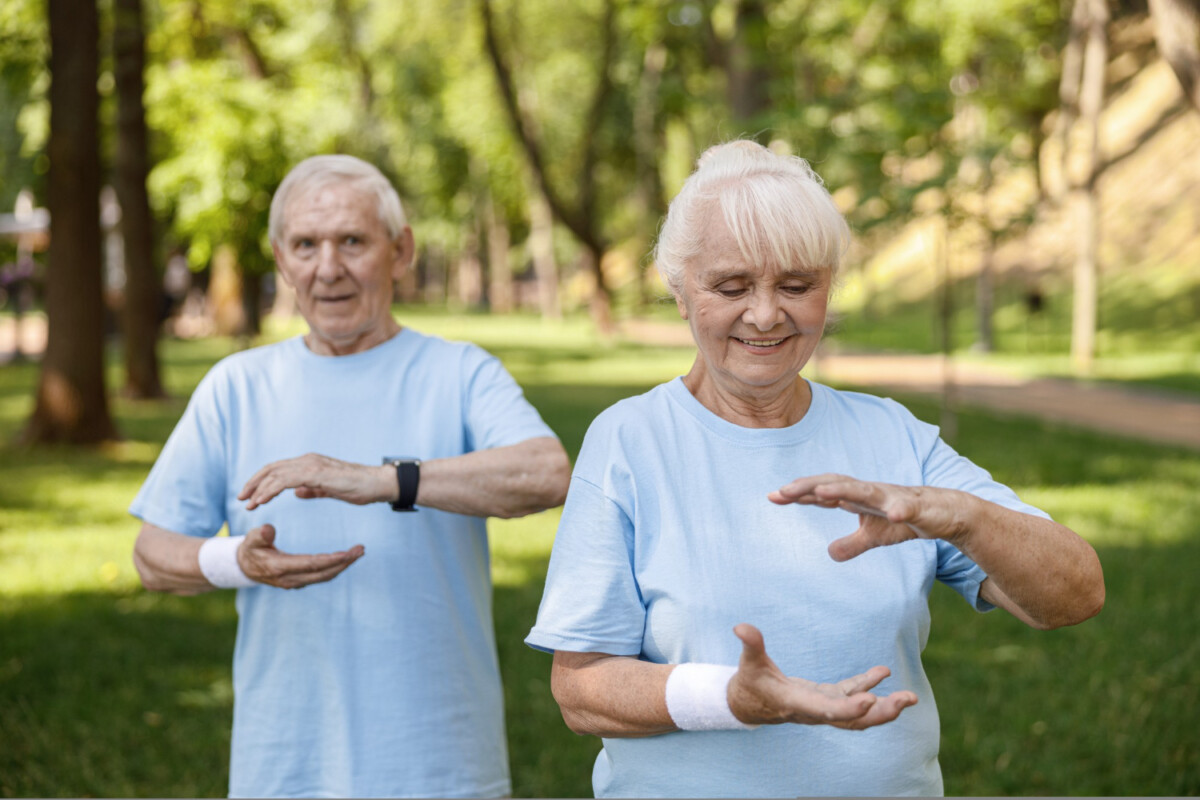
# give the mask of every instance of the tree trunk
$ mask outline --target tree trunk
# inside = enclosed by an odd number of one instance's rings
[[[1063,63],[1059,89],[1060,103],[1054,134],[1059,146],[1059,159],[1058,182],[1051,194],[1059,202],[1066,196],[1070,187],[1068,168],[1068,158],[1070,150],[1070,134],[1079,112],[1080,93],[1087,26],[1089,0],[1075,0],[1069,25],[1068,40],[1063,52]]]
[[[1159,51],[1174,71],[1188,100],[1195,109],[1200,111],[1200,0],[1149,0],[1149,7],[1154,24],[1155,36]]]
[[[1099,163],[1099,121],[1103,103],[1105,75],[1107,63],[1107,32],[1108,12],[1106,0],[1075,0],[1087,4],[1087,37],[1080,94],[1080,117],[1087,132],[1088,142],[1083,173],[1078,181],[1073,182],[1071,194],[1076,223],[1076,257],[1074,271],[1071,358],[1074,370],[1080,374],[1090,374],[1095,354],[1098,295],[1098,274],[1097,255],[1099,236],[1099,205],[1097,191],[1097,178]]]
[[[509,259],[510,238],[507,221],[498,212],[494,199],[489,192],[486,198],[486,212],[485,216],[487,245],[488,287],[487,295],[489,308],[494,312],[505,313],[511,312],[513,308],[513,286],[512,271]]]
[[[727,82],[728,99],[734,122],[740,124],[751,123],[770,107],[769,88],[769,57],[766,47],[767,20],[763,0],[743,0],[738,4],[736,30],[728,55]],[[762,133],[757,131],[741,131],[741,133],[753,133],[757,139],[762,137]]]
[[[48,0],[51,75],[48,195],[52,229],[46,284],[46,307],[49,326],[34,412],[23,437],[28,442],[96,443],[117,436],[108,407],[104,378],[104,316],[99,208],[100,170],[97,115],[99,99],[97,90],[98,30],[97,10],[94,1]]]
[[[529,238],[529,250],[536,277],[540,312],[544,318],[559,319],[563,316],[559,297],[558,272],[555,257],[553,239],[553,217],[545,197],[535,188],[531,188],[529,192],[530,231]]]
[[[143,102],[144,84],[144,33],[141,0],[116,0],[114,8],[114,67],[118,106],[114,186],[122,212],[121,227],[124,240],[126,279],[122,320],[126,376],[125,395],[136,398],[155,398],[163,396],[157,348],[163,297],[154,259],[153,221],[146,184],[149,169],[147,131]]]

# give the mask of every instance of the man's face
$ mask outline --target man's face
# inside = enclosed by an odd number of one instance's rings
[[[291,198],[284,209],[281,239],[273,248],[280,275],[296,292],[297,306],[311,329],[306,341],[312,351],[321,355],[345,355],[369,349],[389,339],[400,328],[390,314],[393,282],[401,277],[412,259],[414,248],[412,234],[408,227],[393,241],[378,214],[374,198],[352,184],[342,183],[317,188]]]

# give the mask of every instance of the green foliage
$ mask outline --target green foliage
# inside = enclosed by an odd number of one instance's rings
[[[1192,795],[1200,791],[1192,714],[1200,699],[1194,663],[1200,656],[1200,625],[1185,591],[1200,563],[1199,454],[986,414],[962,413],[955,447],[1096,544],[1105,567],[1109,601],[1100,616],[1074,629],[1036,632],[997,612],[980,617],[949,591],[934,590],[932,634],[925,658],[943,719],[942,763],[949,795]],[[184,398],[212,362],[235,347],[229,340],[165,343],[165,376],[176,399],[165,403],[114,403],[126,440],[97,451],[0,449],[0,796],[221,796],[225,792],[231,709],[230,668],[236,615],[229,592],[178,599],[139,590],[129,556],[137,524],[124,511],[183,408]],[[549,693],[549,657],[521,644],[536,613],[558,511],[491,524],[497,634],[505,686],[514,796],[589,796],[591,764],[600,743],[568,732]],[[399,319],[422,330],[478,341],[502,357],[574,456],[592,416],[613,402],[687,370],[692,349],[601,343],[582,318],[553,323],[530,317],[447,316],[414,308],[399,310]],[[9,437],[29,412],[33,365],[0,368],[0,436]],[[908,404],[921,418],[936,419],[934,403],[909,399]],[[273,337],[295,333],[276,326]]]

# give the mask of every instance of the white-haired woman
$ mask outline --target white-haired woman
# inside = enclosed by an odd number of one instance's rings
[[[935,578],[951,586],[981,612],[997,605],[1038,629],[1074,624],[1096,614],[1104,603],[1103,577],[1096,553],[1083,539],[1027,504],[940,440],[937,432],[891,400],[829,389],[799,376],[822,336],[830,290],[848,239],[848,228],[819,179],[802,159],[778,156],[752,142],[740,141],[709,149],[671,206],[654,255],[699,348],[689,374],[605,410],[590,427],[577,463],[554,548],[542,605],[528,644],[554,653],[552,689],[571,730],[605,738],[592,775],[597,796],[937,795],[941,793],[938,714],[920,659],[929,632],[928,594]]]

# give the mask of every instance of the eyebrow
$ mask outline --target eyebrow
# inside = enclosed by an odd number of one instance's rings
[[[809,280],[818,278],[829,270],[822,268],[813,269],[788,269],[782,271],[780,277],[784,279],[792,278]],[[714,285],[728,280],[748,277],[752,270],[737,268],[711,274],[708,281]]]

